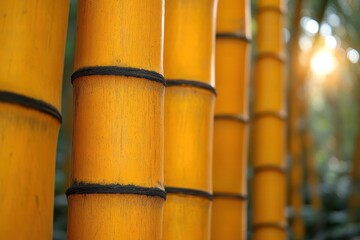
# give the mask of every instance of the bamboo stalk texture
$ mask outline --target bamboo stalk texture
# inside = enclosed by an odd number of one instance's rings
[[[163,178],[164,91],[163,66],[163,32],[164,0],[134,0],[128,1],[106,0],[79,0],[78,7],[76,50],[74,72],[72,76],[74,91],[74,122],[71,185],[67,191],[69,207],[68,220],[68,240],[111,239],[162,239],[162,216],[165,197]]]
[[[61,96],[62,76],[64,55],[69,6],[69,1],[35,0],[22,1],[18,0],[0,2],[0,146],[0,239],[29,239],[46,240],[52,238],[52,230],[56,150],[58,134],[61,122]]]
[[[217,23],[216,54],[216,77],[218,96],[215,111],[214,146],[214,161],[213,174],[214,178],[213,183],[214,197],[212,223],[212,239],[246,239],[247,231],[246,227],[247,191],[247,160],[248,138],[248,111],[249,77],[251,41],[250,5],[250,1],[246,0],[220,0],[218,8]]]
[[[164,167],[165,184],[168,198],[164,210],[164,239],[192,239],[196,240],[205,239],[210,239],[210,234],[212,195],[212,155],[213,121],[215,99],[214,78],[215,17],[217,0],[176,1],[168,0],[166,4],[165,16],[164,73],[167,83],[165,98],[165,144]]]
[[[282,0],[258,0],[256,5],[257,9],[257,37],[256,44],[257,54],[255,66],[254,100],[253,119],[254,140],[253,145],[254,149],[253,160],[254,176],[252,182],[252,192],[253,216],[252,223],[253,233],[252,238],[255,240],[277,240],[286,239],[286,233],[287,223],[285,214],[286,200],[286,178],[285,169],[286,129],[286,118],[284,74],[285,54],[283,34],[284,20],[284,4]]]

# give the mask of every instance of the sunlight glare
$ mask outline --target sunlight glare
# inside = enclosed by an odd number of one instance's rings
[[[324,36],[328,36],[332,34],[332,29],[330,25],[326,23],[323,23],[320,28],[320,33]]]
[[[319,29],[319,25],[318,22],[312,19],[310,19],[306,22],[305,27],[306,31],[307,31],[312,34],[316,34],[317,33]]]
[[[358,51],[354,50],[356,49],[348,48],[347,51],[347,57],[349,60],[351,62],[355,64],[359,61],[359,56],[360,58]]]
[[[325,45],[329,48],[333,49],[336,48],[337,44],[337,40],[334,36],[328,35],[330,36],[326,36],[325,39]]]
[[[311,60],[311,68],[313,72],[314,73],[318,75],[322,75],[322,76],[330,73],[335,69],[336,65],[336,60],[333,54],[330,50],[326,49],[322,49],[315,53]]]

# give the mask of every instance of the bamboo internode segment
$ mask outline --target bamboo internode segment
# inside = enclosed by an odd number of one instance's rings
[[[211,199],[204,197],[206,192],[210,197],[212,193],[212,176],[211,172],[212,166],[212,148],[213,120],[215,100],[215,95],[211,91],[189,86],[172,86],[166,88],[165,107],[165,169],[164,173],[166,186],[178,189],[178,191],[167,191],[168,199],[165,205],[164,214],[164,239],[182,239],[191,237],[191,239],[210,239],[210,227]]]
[[[0,9],[1,22],[0,27],[0,120],[0,213],[0,238],[7,239],[33,239],[46,240],[52,238],[52,222],[53,212],[56,146],[61,119],[60,111],[61,107],[61,93],[63,64],[69,5],[69,1],[36,0],[21,1],[16,0],[12,1],[2,1]]]
[[[182,194],[174,194],[168,193],[164,211],[163,239],[211,239],[210,232],[211,220],[209,215],[211,212],[211,208],[212,202],[205,198],[194,196]]]
[[[163,183],[163,119],[164,81],[162,75],[163,29],[163,12],[164,4],[162,0],[103,1],[99,0],[80,0],[78,4],[78,26],[75,61],[75,71],[72,77],[74,88],[74,122],[72,168],[72,185],[67,192],[69,205],[68,239],[162,239],[162,216],[165,193]]]
[[[215,199],[213,203],[212,216],[212,239],[246,239],[246,215],[247,202],[243,200],[234,197],[230,197],[216,196],[215,194]]]
[[[165,173],[165,183],[167,187],[174,187],[200,190],[212,193],[212,176],[211,172],[212,166],[211,158],[212,158],[213,110],[215,102],[215,97],[213,93],[209,91],[192,87],[173,86],[166,89],[165,106]]]
[[[165,99],[165,136],[164,173],[167,196],[167,200],[164,210],[164,239],[210,239],[210,235],[212,195],[212,148],[214,113],[216,95],[214,77],[215,18],[217,0],[198,0],[194,1],[166,1],[165,22],[165,30],[164,71],[167,84]]]
[[[71,203],[69,206],[69,220],[68,224],[70,228],[68,239],[157,239],[162,239],[162,217],[164,200],[160,198],[136,195],[102,195],[93,194],[89,195],[75,195],[71,196]]]
[[[212,222],[212,239],[246,239],[246,207],[247,191],[246,184],[248,136],[248,105],[249,83],[250,54],[251,48],[250,5],[250,1],[246,0],[221,0],[218,7],[216,50],[216,78],[218,94],[215,111],[214,146],[214,163],[213,172],[214,178],[213,182],[214,198]]]
[[[255,61],[255,70],[253,127],[254,129],[253,144],[254,148],[253,159],[254,175],[252,184],[253,200],[253,239],[262,239],[277,240],[286,239],[286,218],[285,214],[286,200],[286,175],[285,171],[286,131],[286,118],[284,68],[285,52],[283,35],[284,17],[284,5],[282,0],[257,0],[257,20],[258,24],[256,41],[257,57]]]
[[[215,86],[214,73],[215,69],[208,68],[214,64],[214,54],[215,40],[214,36],[215,30],[215,17],[217,0],[174,1],[168,0],[166,3],[165,20],[164,65],[164,74],[167,80],[175,79],[192,80],[206,83],[214,87]]]

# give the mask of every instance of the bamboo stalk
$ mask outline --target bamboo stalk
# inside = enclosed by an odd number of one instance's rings
[[[215,16],[217,0],[199,0],[195,1],[167,1],[165,15],[165,36],[164,69],[167,86],[165,97],[165,183],[168,197],[164,210],[164,239],[210,239],[210,222],[212,191],[212,149],[213,119],[215,99],[214,76]]]
[[[358,221],[358,215],[360,208],[360,195],[358,191],[358,190],[360,186],[360,128],[358,128],[357,131],[356,135],[356,139],[354,139],[354,144],[352,152],[351,163],[350,177],[351,183],[351,188],[348,201],[349,211],[349,218],[350,222],[354,223]],[[355,91],[356,100],[359,101],[360,99],[358,84],[356,80],[356,90],[358,91]],[[358,81],[360,76],[356,75]],[[358,112],[358,119],[360,115]]]
[[[352,167],[350,175],[352,187],[349,198],[350,221],[355,223],[358,219],[357,218],[360,207],[360,195],[358,191],[360,180],[359,171],[360,173],[360,130],[358,130],[358,131],[354,147],[352,158]]]
[[[216,76],[218,95],[215,111],[214,146],[214,166],[213,170],[214,180],[213,186],[214,190],[214,197],[212,223],[212,239],[246,239],[246,219],[247,179],[246,175],[247,171],[248,127],[248,85],[250,53],[250,40],[251,36],[250,19],[250,1],[246,0],[223,0],[219,2],[217,22],[216,61]]]
[[[22,1],[16,0],[12,1],[2,1],[0,5],[0,99],[0,229],[0,239],[36,239],[43,240],[52,238],[52,227],[54,190],[56,146],[61,120],[61,87],[69,1],[34,0]]]
[[[314,139],[309,126],[307,123],[302,135],[304,143],[304,151],[309,184],[310,190],[310,203],[312,207],[315,211],[319,213],[322,209],[321,191],[320,186],[319,178],[317,170],[316,162],[314,156]],[[304,112],[303,117],[307,119],[309,118],[307,112],[308,105],[307,100],[304,107]]]
[[[163,28],[163,0],[136,0],[128,1],[106,0],[79,0],[77,25],[78,24],[74,72],[72,78],[74,89],[74,121],[72,167],[72,185],[67,191],[69,207],[68,239],[162,239],[162,216],[165,194],[163,186],[163,112],[164,80],[162,76]]]
[[[286,123],[284,74],[283,73],[285,62],[285,54],[283,34],[284,18],[284,9],[282,1],[276,0],[257,0],[257,21],[258,25],[257,30],[258,35],[256,43],[257,51],[257,55],[255,68],[254,103],[254,115],[253,124],[254,130],[253,143],[254,149],[253,160],[254,174],[252,186],[253,216],[253,239],[258,239],[277,240],[286,239],[286,219],[285,215],[286,197],[285,153],[286,145]]]

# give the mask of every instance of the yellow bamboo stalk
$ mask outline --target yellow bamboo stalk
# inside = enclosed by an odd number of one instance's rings
[[[297,93],[300,85],[296,80],[295,83],[291,88],[290,101],[291,109],[290,107],[289,136],[289,149],[291,157],[291,166],[289,175],[290,179],[289,194],[289,202],[293,212],[292,217],[291,224],[292,230],[294,234],[295,239],[300,239],[304,236],[305,232],[304,224],[301,216],[301,212],[303,205],[303,198],[302,194],[303,182],[303,165],[302,160],[304,147],[304,143],[302,141],[302,134],[300,131],[299,124],[301,113],[301,104],[298,98],[298,94]]]
[[[163,28],[163,0],[134,0],[128,1],[106,0],[79,0],[78,5],[77,34],[74,72],[72,78],[74,89],[74,123],[72,165],[72,185],[67,191],[69,207],[68,224],[68,239],[82,240],[97,239],[162,239],[162,216],[165,194],[163,186],[163,112],[164,80],[162,76]]]
[[[215,18],[217,0],[175,1],[166,1],[165,25],[164,71],[167,84],[165,99],[165,154],[164,171],[167,199],[164,210],[164,239],[192,239],[196,240],[203,239],[210,239],[210,222],[212,190],[212,151],[213,119],[215,99],[214,76]]]
[[[299,91],[303,89],[305,85],[304,81],[306,76],[304,68],[299,63],[298,33],[294,30],[294,38],[290,44],[291,50],[291,78],[289,102],[290,103],[289,114],[289,142],[288,149],[291,157],[291,161],[289,175],[289,203],[292,209],[292,216],[291,223],[292,229],[295,239],[302,239],[305,233],[305,226],[301,215],[303,204],[303,197],[302,193],[303,185],[303,169],[305,165],[302,160],[307,158],[305,151],[307,147],[306,139],[304,131],[300,125],[301,121],[305,121],[307,113],[305,112],[306,104],[304,100],[304,97],[300,96]],[[300,14],[301,10],[301,2],[298,2],[296,8],[296,17],[294,17],[293,24],[295,26],[299,25]]]
[[[69,1],[35,0],[22,1],[16,0],[12,1],[1,1],[0,7],[0,148],[0,239],[36,239],[43,240],[52,238],[52,224],[53,212],[56,146],[61,119],[60,111],[61,107],[61,92],[63,63],[69,5]]]
[[[284,57],[285,53],[283,36],[284,16],[284,3],[280,0],[257,0],[257,39],[256,43],[257,55],[255,68],[254,101],[254,115],[253,126],[254,130],[253,141],[254,150],[253,159],[254,175],[252,184],[253,218],[252,222],[253,226],[253,240],[273,239],[276,240],[286,239],[286,219],[285,215],[286,197],[285,152],[286,146],[286,122],[284,73]]]
[[[246,203],[247,193],[246,184],[248,136],[248,86],[251,30],[250,25],[250,1],[246,0],[221,0],[218,7],[217,24],[216,57],[216,77],[218,96],[215,111],[214,146],[214,163],[213,172],[214,178],[213,183],[214,197],[212,219],[212,239],[246,239]]]

